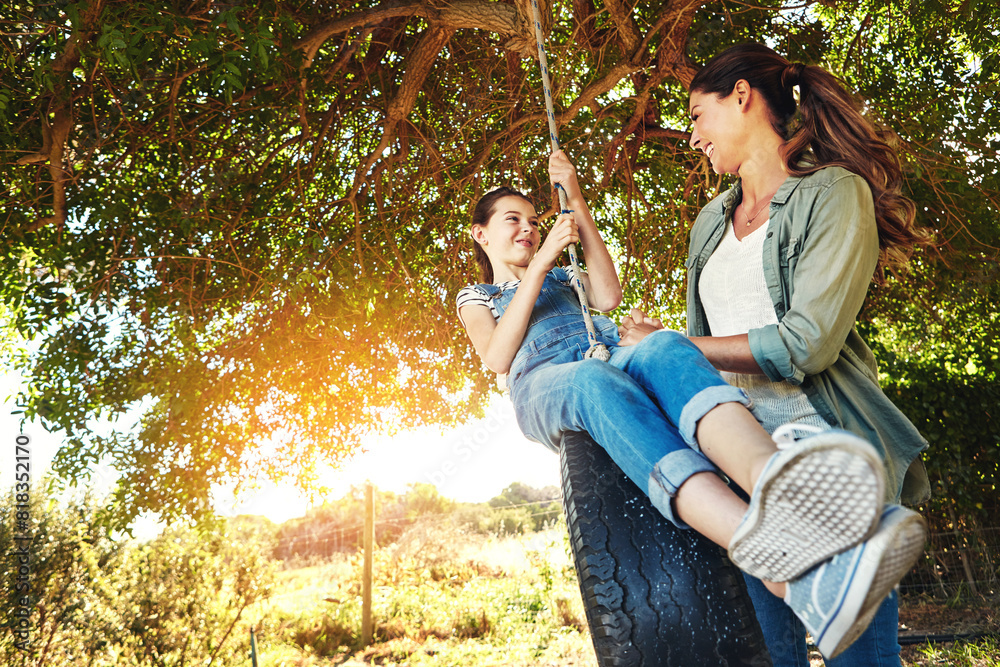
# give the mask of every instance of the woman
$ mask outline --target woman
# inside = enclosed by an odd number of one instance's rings
[[[860,113],[839,81],[823,68],[791,63],[763,45],[744,45],[730,48],[709,62],[690,83],[691,146],[706,155],[716,173],[738,175],[737,183],[703,209],[692,228],[688,262],[688,336],[731,383],[744,389],[755,403],[754,413],[768,432],[781,423],[792,422],[819,429],[843,428],[873,443],[885,459],[887,501],[922,502],[930,493],[919,455],[927,443],[879,389],[873,354],[853,328],[872,279],[882,282],[886,266],[903,262],[915,245],[926,241],[912,226],[916,207],[901,194],[902,176],[898,158]],[[755,578],[746,578],[775,666],[808,666],[803,626]],[[852,646],[826,665],[899,665],[897,598],[893,593],[879,608],[869,629]],[[622,324],[622,345],[634,343],[661,324],[637,310]]]

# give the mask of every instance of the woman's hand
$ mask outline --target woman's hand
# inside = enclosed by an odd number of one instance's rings
[[[638,308],[633,308],[628,316],[624,318],[619,329],[620,340],[618,345],[625,346],[637,344],[649,334],[665,328],[661,321],[655,318],[651,318]]]
[[[549,232],[533,259],[532,263],[539,262],[545,273],[553,268],[565,249],[570,245],[580,241],[579,230],[575,220],[573,214],[561,214],[557,218],[555,223]]]

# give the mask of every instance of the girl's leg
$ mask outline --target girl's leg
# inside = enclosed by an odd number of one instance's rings
[[[681,522],[695,530],[723,548],[727,548],[743,518],[748,507],[717,474],[699,474],[691,475],[679,488],[674,497],[674,511]],[[783,595],[783,587],[774,591],[774,595]]]
[[[512,390],[512,398],[520,428],[525,435],[557,450],[564,431],[586,431],[599,443],[629,478],[644,492],[663,515],[677,525],[685,527],[685,521],[677,516],[675,501],[679,489],[695,476],[700,481],[685,491],[686,506],[697,508],[691,514],[697,525],[690,526],[724,546],[746,510],[746,504],[735,496],[718,475],[717,468],[701,453],[688,446],[660,409],[632,378],[610,364],[592,358],[576,362],[538,367],[519,380]]]
[[[696,431],[696,437],[701,451],[721,469],[747,494],[751,493],[762,471],[772,456],[778,451],[776,443],[744,405],[730,402],[714,407],[699,420]]]
[[[786,581],[872,534],[877,527],[884,497],[884,481],[881,460],[873,447],[847,432],[832,429],[790,445],[782,452],[742,402],[725,393],[733,391],[695,345],[677,332],[656,332],[634,346],[615,349],[610,363],[621,368],[641,386],[676,425],[685,442],[701,451],[751,497],[749,511],[727,546],[732,560],[746,572],[767,580]]]
[[[590,359],[539,367],[520,380],[512,394],[519,425],[525,435],[557,450],[564,431],[586,431],[593,437],[666,518],[682,528],[690,527],[724,548],[728,546],[748,507],[719,476],[715,465],[701,453],[688,446],[649,395],[625,372],[604,361]],[[742,392],[726,384],[719,397],[741,398]],[[750,425],[759,430],[759,425],[750,417]],[[783,595],[783,588],[777,588],[774,594]]]
[[[637,345],[614,349],[610,363],[626,372],[647,393],[673,424],[688,445],[701,451],[743,489],[749,493],[769,458],[778,450],[774,442],[753,416],[747,406],[749,402],[744,393],[728,384],[694,344],[681,334],[663,330],[647,337]]]

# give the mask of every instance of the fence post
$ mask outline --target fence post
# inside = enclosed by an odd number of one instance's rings
[[[258,667],[258,663],[256,649],[256,642],[254,628],[255,627],[251,626],[250,631],[251,656],[252,662],[252,667]]]
[[[365,492],[366,497],[365,524],[363,540],[364,544],[363,597],[362,622],[362,644],[366,646],[372,643],[373,635],[372,610],[373,547],[374,543],[374,505],[372,484],[367,482]]]
[[[978,594],[975,578],[969,559],[967,544],[963,535],[959,533],[959,524],[952,503],[947,503],[946,507],[953,531],[956,537],[956,544],[966,580],[973,595]],[[945,492],[948,497],[952,497],[948,483],[945,479],[941,479]],[[963,532],[968,532],[968,526],[963,525]]]

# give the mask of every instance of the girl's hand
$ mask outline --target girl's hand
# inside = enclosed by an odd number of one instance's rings
[[[559,215],[555,223],[542,244],[533,258],[532,263],[539,262],[545,273],[553,268],[565,249],[570,245],[580,241],[579,230],[572,213]]]
[[[619,335],[620,337],[619,346],[635,345],[651,333],[665,328],[661,321],[658,319],[650,317],[641,310],[637,308],[633,308],[628,316],[624,318],[619,329]]]
[[[566,154],[563,150],[558,150],[550,154],[549,163],[549,168],[550,180],[554,187],[557,182],[566,190],[569,199],[580,192],[576,170]]]

